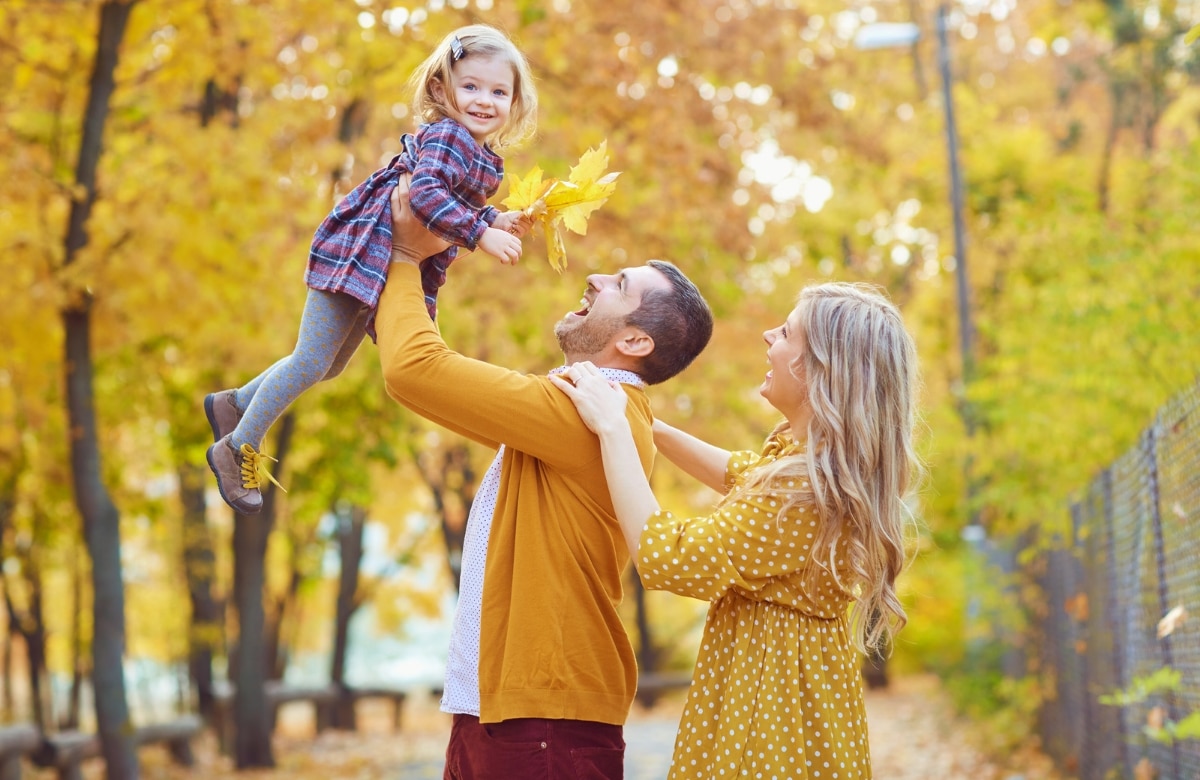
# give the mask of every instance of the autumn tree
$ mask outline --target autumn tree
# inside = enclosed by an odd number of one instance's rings
[[[1129,443],[1160,403],[1200,368],[1188,337],[1196,330],[1197,245],[1194,236],[1198,143],[1194,49],[1180,46],[1181,14],[1141,0],[1093,6],[997,3],[951,7],[950,34],[965,181],[971,312],[977,328],[977,373],[966,382],[960,357],[941,95],[929,84],[934,51],[931,3],[766,2],[454,3],[409,8],[373,2],[141,0],[135,5],[90,0],[78,5],[13,1],[0,8],[0,174],[3,309],[0,313],[0,506],[12,506],[3,539],[6,558],[57,576],[68,564],[78,522],[63,499],[74,445],[101,521],[137,548],[125,598],[151,604],[157,590],[194,607],[193,643],[179,624],[129,609],[129,643],[165,658],[192,656],[203,701],[211,655],[223,652],[221,603],[230,589],[229,534],[254,531],[278,654],[335,639],[333,656],[349,658],[349,617],[372,606],[388,630],[400,630],[405,612],[429,609],[432,596],[400,592],[405,570],[436,543],[451,575],[478,479],[493,453],[424,424],[385,397],[370,342],[342,376],[302,397],[272,533],[231,520],[213,498],[203,453],[210,440],[199,404],[205,393],[243,383],[291,350],[305,293],[301,276],[312,231],[338,197],[398,151],[400,133],[413,129],[405,83],[413,67],[445,33],[464,22],[487,21],[507,30],[531,59],[542,102],[537,139],[504,153],[510,175],[538,166],[555,177],[604,139],[620,181],[583,236],[566,235],[567,269],[553,271],[537,234],[514,269],[471,255],[454,264],[440,304],[439,327],[453,349],[522,371],[545,372],[561,359],[549,327],[583,295],[587,275],[662,257],[677,263],[703,288],[719,318],[711,346],[686,373],[651,392],[657,414],[727,448],[756,448],[777,417],[755,391],[765,367],[759,337],[783,318],[803,284],[832,278],[881,284],[901,306],[922,355],[925,483],[920,499],[922,552],[911,575],[939,583],[904,594],[914,616],[907,645],[945,669],[956,656],[963,522],[977,513],[998,539],[1065,518],[1062,497]],[[391,566],[333,594],[320,588],[329,517],[341,509],[387,529]],[[687,667],[697,612],[669,594],[629,598],[644,663]],[[127,13],[104,129],[85,123],[97,31],[96,19]],[[925,35],[911,51],[857,52],[853,33],[873,21],[917,21]],[[706,512],[718,497],[663,464],[653,478],[663,504]],[[165,550],[189,562],[160,576],[148,563]],[[97,640],[118,626],[97,590]],[[961,463],[971,458],[982,488],[969,504]],[[314,639],[296,617],[319,610],[330,617]],[[84,369],[91,370],[92,423],[78,400]],[[47,613],[50,637],[69,635],[67,615]],[[966,436],[960,412],[967,403],[979,417],[976,436]],[[73,358],[43,348],[58,337],[71,344]],[[24,546],[35,523],[51,532],[34,547]]]
[[[123,674],[125,642],[124,596],[120,552],[119,515],[102,481],[94,401],[91,320],[92,291],[83,285],[69,285],[63,308],[65,385],[71,447],[71,472],[76,504],[83,521],[84,534],[92,561],[94,618],[93,623],[93,680],[98,728],[109,778],[137,778],[138,771]],[[100,5],[99,23],[73,181],[79,195],[70,199],[61,268],[70,272],[88,243],[87,224],[96,195],[98,171],[106,122],[111,105],[118,57],[132,2],[111,2]]]

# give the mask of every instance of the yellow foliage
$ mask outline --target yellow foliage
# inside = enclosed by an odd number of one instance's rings
[[[605,141],[595,148],[589,148],[571,170],[567,180],[543,179],[543,171],[537,165],[524,177],[514,177],[508,196],[501,203],[511,210],[520,210],[541,225],[546,236],[548,258],[551,266],[560,272],[566,267],[565,245],[556,227],[560,224],[567,229],[580,235],[586,235],[588,217],[605,202],[615,189],[615,185],[619,172],[606,173],[608,159]]]

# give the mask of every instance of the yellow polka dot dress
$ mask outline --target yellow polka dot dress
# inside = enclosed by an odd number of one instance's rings
[[[820,521],[811,507],[795,507],[779,520],[777,490],[808,487],[771,482],[757,492],[720,507],[710,516],[680,521],[662,510],[650,518],[641,535],[638,554],[641,580],[646,587],[711,601],[691,686],[676,741],[669,780],[735,778],[774,780],[840,780],[872,778],[858,654],[851,643],[847,614],[851,598],[823,573],[815,587],[805,585],[802,573]],[[728,485],[742,480],[749,471],[803,449],[784,435],[771,439],[760,456],[750,452],[733,453],[727,471]],[[839,548],[838,565],[845,567],[843,550]]]

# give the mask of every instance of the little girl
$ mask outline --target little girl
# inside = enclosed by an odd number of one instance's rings
[[[259,451],[268,428],[304,390],[341,372],[366,334],[374,338],[374,313],[386,279],[392,248],[390,196],[402,176],[409,176],[409,200],[414,214],[430,232],[447,243],[447,249],[422,261],[421,274],[429,315],[436,318],[436,297],[459,247],[482,250],[508,265],[519,261],[522,249],[519,236],[528,225],[520,212],[500,212],[487,204],[503,180],[503,160],[494,150],[530,137],[536,125],[537,95],[525,57],[503,33],[487,25],[470,25],[447,36],[412,75],[414,113],[421,124],[415,136],[403,135],[403,151],[347,195],[316,230],[304,279],[309,288],[295,350],[244,386],[208,395],[203,405],[215,438],[206,455],[223,499],[240,514],[257,513],[262,507],[261,480],[269,477]]]

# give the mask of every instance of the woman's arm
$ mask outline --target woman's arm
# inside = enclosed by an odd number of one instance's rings
[[[656,419],[653,425],[654,443],[661,454],[687,474],[711,488],[721,493],[727,491],[725,483],[728,463],[731,456],[730,452],[710,444]]]
[[[619,384],[606,380],[591,362],[576,363],[566,374],[574,384],[554,375],[549,379],[572,400],[585,424],[599,439],[604,470],[614,508],[635,567],[640,536],[647,519],[660,508],[643,469],[625,410],[628,397]]]

